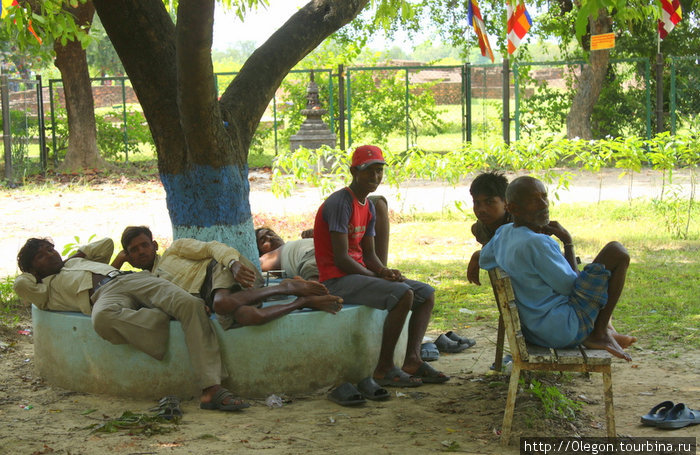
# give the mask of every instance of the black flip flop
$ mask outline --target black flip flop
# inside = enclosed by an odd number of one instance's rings
[[[423,383],[427,383],[440,384],[449,381],[450,377],[441,372],[437,370],[427,363],[423,363],[413,375],[420,378]]]
[[[665,419],[669,411],[674,407],[674,403],[671,401],[665,401],[658,404],[652,408],[648,413],[641,417],[642,424],[649,426],[658,426],[659,423]]]
[[[461,352],[470,347],[469,345],[465,344],[461,344],[448,338],[444,333],[435,340],[435,344],[440,352],[447,353],[457,353]]]
[[[657,424],[657,428],[668,429],[677,429],[692,425],[700,424],[700,411],[691,409],[682,403],[677,403],[672,409],[668,411],[665,418]]]
[[[370,400],[377,401],[381,401],[390,398],[390,395],[388,391],[380,386],[372,377],[367,377],[359,382],[357,387],[361,394],[366,398]]]
[[[432,342],[422,343],[420,354],[421,360],[426,362],[435,361],[439,359],[439,351],[436,345]]]
[[[476,340],[474,339],[463,337],[452,331],[447,331],[449,332],[445,333],[446,337],[461,344],[465,344],[469,347],[475,346],[476,344]]]
[[[366,401],[361,394],[353,384],[346,382],[336,388],[328,394],[328,399],[342,406],[354,406],[366,403]]]
[[[168,420],[179,419],[182,417],[183,413],[180,406],[180,400],[175,396],[166,396],[161,399],[156,407],[149,409],[150,412],[156,412],[156,416]]]

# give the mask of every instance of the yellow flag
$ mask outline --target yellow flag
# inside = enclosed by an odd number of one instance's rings
[[[7,9],[7,8],[13,4],[13,0],[2,0],[2,8],[1,17],[3,18],[8,14]]]

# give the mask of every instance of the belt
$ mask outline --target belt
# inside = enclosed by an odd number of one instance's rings
[[[127,271],[113,270],[108,272],[105,277],[97,284],[93,290],[95,293],[98,289],[112,281],[114,279],[120,276],[133,273],[132,271]]]

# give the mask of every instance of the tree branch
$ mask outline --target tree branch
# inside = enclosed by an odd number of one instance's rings
[[[176,45],[178,88],[178,102],[182,126],[190,151],[195,162],[211,164],[222,164],[230,160],[230,139],[224,133],[217,97],[211,54],[213,35],[214,12],[215,0],[179,0],[178,17],[176,29]]]
[[[175,27],[161,0],[93,0],[96,10],[105,29],[121,60],[143,109],[154,139],[158,156],[159,168],[161,172],[176,173],[187,163],[187,151],[185,139],[180,124],[177,102],[177,75],[175,65]]]
[[[247,151],[252,136],[266,108],[289,71],[302,59],[326,38],[353,19],[367,4],[370,0],[312,0],[295,14],[260,47],[248,59],[237,76],[223,94],[220,101],[224,117],[236,130],[236,137],[247,138],[247,143],[236,144]]]

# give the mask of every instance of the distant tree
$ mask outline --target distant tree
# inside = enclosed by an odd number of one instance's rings
[[[94,73],[93,74],[98,77],[115,76],[123,76],[125,72],[122,64],[98,17],[95,17],[90,30],[90,35],[92,39],[87,49],[87,61],[89,66]]]

